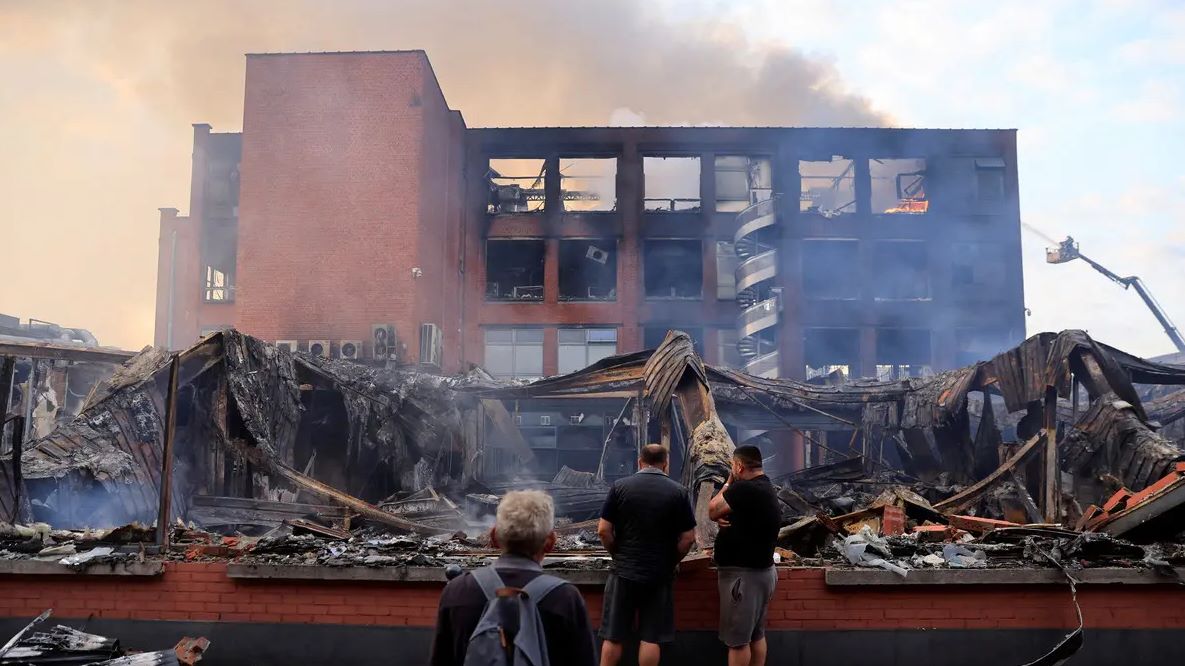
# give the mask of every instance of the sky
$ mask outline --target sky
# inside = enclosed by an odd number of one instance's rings
[[[242,120],[244,52],[424,48],[450,102],[471,125],[740,124],[1017,128],[1022,218],[1027,226],[1057,240],[1071,233],[1085,253],[1118,273],[1141,276],[1173,319],[1185,319],[1185,110],[1185,3],[1149,0],[938,1],[672,0],[560,3],[532,0],[480,3],[457,0],[349,1],[284,0],[118,1],[0,0],[0,246],[6,254],[6,279],[0,282],[0,312],[91,329],[103,343],[135,349],[152,341],[159,206],[187,209],[193,122],[210,122],[216,131],[238,131]],[[1045,239],[1027,230],[1023,236],[1028,332],[1082,327],[1101,340],[1147,357],[1174,350],[1139,298],[1078,262],[1056,266],[1044,264]]]

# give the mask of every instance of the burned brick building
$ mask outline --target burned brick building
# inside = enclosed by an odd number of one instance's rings
[[[226,325],[307,352],[376,363],[419,364],[453,374],[475,363],[499,378],[534,378],[572,372],[613,354],[655,347],[670,328],[688,332],[705,361],[758,376],[824,380],[833,373],[894,380],[986,359],[1025,338],[1015,131],[863,128],[669,127],[468,128],[460,112],[450,108],[423,51],[247,55],[243,133],[221,134],[196,124],[189,217],[162,208],[156,344],[176,349]],[[563,465],[589,470],[619,404],[587,405],[579,410],[517,405],[516,414],[548,477]]]

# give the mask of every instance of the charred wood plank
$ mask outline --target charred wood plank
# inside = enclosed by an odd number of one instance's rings
[[[987,491],[1004,479],[1014,467],[1025,460],[1044,440],[1044,430],[1033,437],[1020,448],[1017,453],[999,467],[988,476],[957,494],[935,504],[934,509],[947,513],[958,513],[975,502]]]

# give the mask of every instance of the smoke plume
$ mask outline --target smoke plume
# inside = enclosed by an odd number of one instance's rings
[[[31,278],[0,282],[0,311],[92,329],[104,343],[135,348],[151,340],[158,206],[187,207],[192,122],[211,122],[216,131],[238,131],[242,121],[244,52],[426,49],[451,107],[461,110],[469,126],[608,125],[611,117],[642,116],[648,124],[879,126],[891,121],[868,100],[846,90],[832,63],[781,45],[753,43],[738,26],[670,16],[665,4],[604,0],[594,3],[561,3],[536,0],[508,3],[466,3],[459,0],[325,3],[311,0],[58,2],[47,1],[0,4],[0,74],[8,83],[0,96],[0,144],[7,148],[0,170],[0,216],[4,237],[22,252],[8,254],[8,274]]]

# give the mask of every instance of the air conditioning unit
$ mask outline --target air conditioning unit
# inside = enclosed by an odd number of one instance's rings
[[[371,324],[372,336],[371,340],[372,348],[372,357],[376,360],[385,360],[397,357],[397,344],[395,331],[395,327],[390,324]]]
[[[423,323],[420,328],[419,361],[421,365],[428,365],[441,368],[442,346],[442,333],[440,327],[431,323]]]
[[[286,349],[290,353],[295,353],[298,349],[298,342],[295,340],[276,340],[275,344],[277,348]]]
[[[315,356],[319,356],[325,358],[329,358],[331,353],[331,344],[330,340],[308,340],[308,354]]]
[[[358,340],[339,340],[339,358],[353,360],[360,360],[362,353],[362,341]]]
[[[609,252],[593,245],[588,245],[586,252],[586,258],[592,261],[605,265],[609,257]]]
[[[551,426],[551,415],[540,415],[540,426]]]

